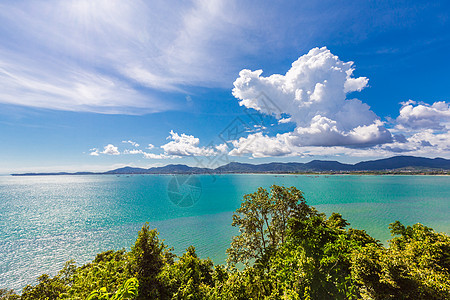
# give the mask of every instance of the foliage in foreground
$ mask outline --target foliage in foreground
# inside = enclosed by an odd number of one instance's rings
[[[270,191],[260,188],[254,193],[244,196],[241,206],[234,215],[232,225],[239,228],[239,235],[234,237],[228,250],[227,266],[214,265],[210,259],[200,259],[191,245],[181,257],[177,257],[159,238],[156,230],[151,230],[147,224],[143,226],[131,251],[108,251],[98,254],[92,263],[78,267],[70,260],[54,278],[44,274],[38,278],[38,284],[25,286],[20,296],[9,290],[0,290],[0,299],[87,299],[91,300],[148,299],[376,299],[450,299],[450,237],[443,233],[438,233],[421,224],[406,227],[397,221],[389,226],[393,237],[387,249],[362,230],[347,228],[349,224],[340,214],[334,213],[328,217],[307,205],[301,192],[294,187],[288,188],[273,185]]]

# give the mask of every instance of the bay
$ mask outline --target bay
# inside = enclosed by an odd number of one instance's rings
[[[234,174],[230,175],[198,175],[193,176],[151,175],[118,176],[112,175],[62,176],[0,177],[0,288],[13,288],[19,291],[25,284],[35,283],[38,276],[44,273],[55,274],[67,260],[74,259],[78,265],[91,261],[96,253],[112,249],[130,248],[143,224],[148,221],[152,228],[157,228],[162,239],[179,255],[190,245],[194,245],[200,257],[209,257],[216,263],[223,263],[226,257],[225,253],[236,230],[231,225],[233,211],[237,209],[244,194],[253,192],[260,186],[268,188],[273,184],[296,187],[304,192],[307,203],[326,213],[339,212],[356,228],[364,229],[371,235],[386,244],[390,237],[388,225],[396,220],[408,225],[420,222],[440,232],[450,233],[450,176],[422,176],[320,175],[314,176],[298,175]]]

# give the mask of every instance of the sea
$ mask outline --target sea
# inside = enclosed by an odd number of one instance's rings
[[[79,265],[92,261],[97,253],[108,250],[130,249],[136,239],[139,229],[147,222],[159,231],[159,237],[180,256],[188,246],[194,245],[200,258],[211,258],[217,265],[225,262],[227,249],[233,236],[237,234],[237,229],[231,226],[233,212],[238,208],[244,195],[255,191],[259,187],[269,188],[273,184],[296,187],[302,191],[308,204],[329,215],[333,212],[340,212],[353,228],[363,229],[386,245],[391,237],[388,228],[389,224],[397,220],[406,225],[421,223],[440,232],[450,233],[450,176],[364,175],[295,175],[249,174],[207,175],[119,175],[37,176],[0,176],[0,288],[14,289],[19,292],[27,284],[35,284],[38,276],[45,273],[55,275],[68,260],[74,260]]]

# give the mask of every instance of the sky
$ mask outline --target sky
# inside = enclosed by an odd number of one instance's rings
[[[176,164],[204,167],[216,167],[232,161],[252,163],[283,162],[306,162],[316,159],[335,160],[348,163],[400,155],[450,158],[450,3],[446,1],[205,1],[117,1],[111,0],[23,1],[3,0],[0,4],[0,173],[74,171],[104,171],[124,166],[148,167]]]

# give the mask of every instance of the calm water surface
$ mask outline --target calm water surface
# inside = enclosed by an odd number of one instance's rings
[[[0,177],[0,288],[13,288],[20,290],[26,283],[35,283],[36,277],[44,273],[55,274],[68,259],[75,259],[78,265],[91,261],[98,252],[113,249],[129,248],[143,223],[148,222],[160,232],[160,237],[180,255],[190,244],[194,245],[202,258],[211,257],[215,263],[224,263],[225,251],[236,231],[230,224],[233,211],[238,208],[243,195],[255,191],[260,185],[267,188],[272,184],[295,186],[304,192],[308,203],[328,214],[335,211],[341,213],[354,227],[366,230],[370,234],[384,243],[390,238],[388,224],[396,220],[409,225],[419,222],[442,232],[450,233],[450,176],[368,176],[244,175],[196,176],[201,185],[201,195],[192,207],[179,207],[169,199],[167,189],[172,176],[159,175],[105,176],[68,176]]]

